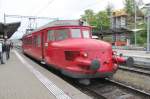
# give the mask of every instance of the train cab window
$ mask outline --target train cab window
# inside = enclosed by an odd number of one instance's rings
[[[83,35],[83,38],[90,38],[90,34],[89,30],[84,30],[82,31]]]
[[[63,40],[68,38],[69,37],[68,33],[69,35],[69,30],[68,29],[64,29],[62,30],[56,30],[55,32],[56,40]]]
[[[71,34],[72,38],[81,38],[81,34],[80,29],[71,29]]]
[[[37,45],[37,36],[34,36],[33,39],[33,44],[35,48]]]
[[[47,34],[47,40],[50,41],[54,41],[55,40],[54,31],[53,30],[49,30]]]
[[[42,36],[38,35],[37,40],[37,46],[40,47],[41,47],[41,37]]]

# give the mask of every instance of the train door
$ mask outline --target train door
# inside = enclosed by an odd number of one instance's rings
[[[41,40],[42,36],[40,35],[43,33],[39,32],[41,33],[36,33],[33,37],[33,41],[34,39],[33,44],[33,48],[34,46],[32,53],[34,53],[34,55],[33,55],[36,59],[41,60],[42,58],[42,53],[41,49],[42,51]]]
[[[36,41],[37,35],[35,34],[33,34],[32,41],[32,46],[31,55],[34,57],[36,57]]]
[[[52,64],[52,60],[51,59],[53,55],[53,48],[51,43],[55,40],[54,31],[55,30],[45,30],[44,37],[44,41],[43,39],[44,43],[43,45],[44,45],[43,49],[44,48],[43,50],[44,60],[46,63],[51,64]]]
[[[42,62],[44,59],[44,41],[45,43],[44,39],[45,41],[44,32],[42,30],[41,37],[41,47],[42,47],[41,51],[42,57]]]
[[[37,38],[37,50],[39,59],[42,60],[42,44],[41,46],[42,40],[42,32],[40,32]]]

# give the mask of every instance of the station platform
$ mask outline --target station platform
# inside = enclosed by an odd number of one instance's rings
[[[141,67],[148,68],[149,70],[150,66],[150,53],[148,53],[145,51],[130,50],[120,50],[116,49],[115,51],[117,51],[117,55],[119,55],[121,52],[123,55],[123,57],[128,58],[128,57],[132,57],[134,60],[134,64]]]
[[[26,57],[19,52],[15,50],[12,50],[10,54],[10,59],[5,63],[7,64],[1,64],[0,67],[0,99],[93,99],[89,96],[88,96],[77,89],[59,77],[55,75],[46,69],[42,67],[38,64],[34,62],[30,59]]]
[[[123,55],[124,56],[129,56],[139,58],[145,58],[150,59],[150,51],[149,53],[145,51],[129,50],[122,50],[116,49],[113,51],[117,51],[118,56],[121,52]]]

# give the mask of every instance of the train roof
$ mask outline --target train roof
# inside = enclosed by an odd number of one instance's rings
[[[90,25],[86,22],[78,20],[55,20],[57,21],[49,22],[49,23],[34,30],[30,32],[25,34],[26,35],[30,34],[34,32],[36,32],[49,27],[62,26],[88,26]]]

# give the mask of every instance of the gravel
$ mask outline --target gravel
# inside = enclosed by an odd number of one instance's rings
[[[114,74],[113,79],[119,81],[120,82],[127,83],[125,84],[130,85],[145,91],[148,92],[150,92],[150,77],[143,75],[142,75],[135,73],[127,71],[119,70],[115,73],[117,74]]]

